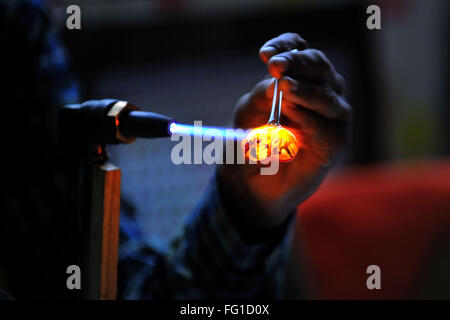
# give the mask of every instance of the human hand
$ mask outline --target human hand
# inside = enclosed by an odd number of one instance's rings
[[[344,97],[344,79],[337,72],[324,53],[315,49],[309,49],[306,41],[297,34],[285,33],[265,43],[260,50],[260,57],[267,65],[270,75],[281,80],[279,84],[283,94],[281,124],[295,134],[300,144],[299,154],[292,162],[284,163],[280,162],[278,172],[274,175],[261,175],[259,166],[254,164],[238,165],[221,165],[218,170],[220,183],[225,191],[234,201],[243,202],[244,216],[241,212],[240,220],[246,220],[245,225],[256,225],[263,230],[281,225],[292,211],[315,191],[329,169],[336,161],[342,153],[347,140],[347,136],[352,110]],[[233,126],[237,128],[253,128],[266,124],[269,117],[274,86],[274,78],[269,78],[258,83],[253,90],[245,95],[238,101],[233,119]]]

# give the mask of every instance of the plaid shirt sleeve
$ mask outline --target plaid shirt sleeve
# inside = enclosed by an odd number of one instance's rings
[[[169,249],[165,252],[158,252],[145,245],[132,246],[134,249],[123,257],[122,263],[125,282],[122,287],[122,298],[129,299],[152,299],[156,298],[171,299],[246,298],[262,298],[277,299],[282,297],[286,261],[294,223],[295,215],[292,215],[291,221],[287,224],[286,231],[281,238],[254,245],[246,244],[231,224],[224,209],[216,184],[216,180],[212,179],[208,190],[197,209],[191,214],[181,233],[172,243]]]

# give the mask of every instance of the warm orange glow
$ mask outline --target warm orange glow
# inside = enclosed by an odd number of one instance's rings
[[[254,129],[249,133],[244,141],[244,149],[246,158],[255,161],[259,162],[267,160],[276,159],[282,162],[288,162],[293,160],[297,155],[299,148],[299,144],[295,136],[288,130],[280,126],[268,124]]]

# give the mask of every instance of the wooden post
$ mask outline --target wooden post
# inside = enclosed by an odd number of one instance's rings
[[[89,220],[89,229],[87,269],[88,289],[87,295],[89,299],[94,299],[109,300],[116,299],[117,287],[117,275],[119,232],[120,194],[121,172],[119,168],[109,163],[105,163],[98,165],[94,165],[92,175],[92,191],[91,214]]]

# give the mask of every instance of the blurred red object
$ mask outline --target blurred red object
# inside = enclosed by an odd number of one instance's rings
[[[418,164],[386,165],[377,167],[353,169],[331,176],[312,197],[299,207],[297,223],[289,266],[287,296],[293,298],[344,299],[395,299],[418,298],[450,298],[450,161],[443,161]],[[366,280],[370,275],[365,272],[369,265],[378,265],[381,269],[381,290],[369,290],[366,285]]]

